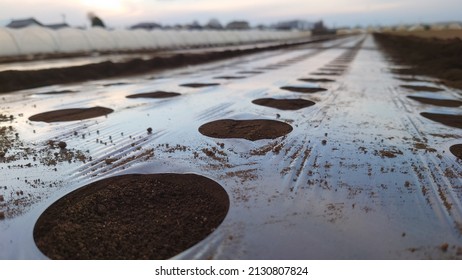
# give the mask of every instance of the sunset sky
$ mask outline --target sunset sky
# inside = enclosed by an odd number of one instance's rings
[[[12,19],[34,17],[45,24],[63,22],[63,14],[69,24],[75,26],[88,26],[87,13],[91,11],[100,16],[109,27],[126,27],[142,21],[157,22],[162,24],[189,23],[196,20],[203,24],[212,18],[216,18],[224,23],[234,20],[248,20],[252,25],[273,23],[285,20],[296,19],[315,21],[322,19],[330,26],[383,25],[446,21],[462,21],[461,0],[311,0],[69,0],[65,1],[53,0],[0,0],[0,25],[5,25]]]

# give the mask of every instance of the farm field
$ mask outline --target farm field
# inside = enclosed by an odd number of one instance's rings
[[[40,87],[2,94],[0,125],[1,146],[0,157],[0,259],[77,259],[124,259],[162,258],[188,259],[462,259],[462,91],[433,75],[415,72],[385,52],[371,34],[353,36],[249,54],[203,64],[115,78]],[[157,250],[142,251],[148,246]]]

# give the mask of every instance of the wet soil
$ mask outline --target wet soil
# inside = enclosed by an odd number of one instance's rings
[[[420,114],[422,115],[422,116],[436,122],[438,122],[451,127],[462,128],[462,115],[441,114],[437,114],[433,113],[424,112]]]
[[[181,94],[173,92],[157,91],[153,92],[152,92],[136,94],[126,96],[126,98],[155,98],[153,99],[160,98],[169,98],[174,97],[182,95]]]
[[[212,233],[223,221],[229,209],[229,199],[225,190],[217,183],[207,178],[192,174],[156,174],[148,175],[134,174],[113,177],[95,182],[70,193],[53,204],[39,217],[34,229],[34,239],[39,249],[51,259],[168,259],[191,247]]]
[[[315,105],[315,102],[303,99],[279,99],[267,98],[263,98],[261,99],[257,99],[252,101],[252,103],[259,105],[278,109],[283,110],[297,110],[311,106]]]
[[[298,81],[309,82],[315,82],[313,83],[320,82],[335,82],[335,80],[323,78],[302,78],[297,80],[300,80]]]
[[[457,144],[450,147],[450,152],[459,159],[462,160],[462,144]]]
[[[285,135],[291,132],[293,129],[291,125],[282,122],[271,120],[239,120],[226,119],[214,121],[203,125],[198,129],[200,133],[206,136],[223,139],[230,138],[241,138],[253,141],[264,139],[274,139]]]
[[[74,108],[51,111],[34,115],[28,118],[30,121],[34,121],[51,123],[52,122],[59,122],[74,121],[88,119],[107,115],[113,112],[113,110],[108,108],[102,107],[93,107],[91,108]]]
[[[429,92],[438,92],[443,91],[443,89],[434,87],[424,86],[405,85],[401,85],[401,87],[412,90],[422,92],[420,91]]]
[[[315,93],[325,91],[327,91],[327,89],[318,87],[308,87],[290,86],[283,86],[285,87],[281,87],[281,89],[294,92],[303,93]]]
[[[379,44],[397,63],[412,66],[409,68],[397,69],[398,74],[413,75],[424,75],[439,78],[442,83],[449,86],[462,89],[462,40],[458,39],[450,39],[422,38],[411,36],[397,36],[389,34],[374,34],[375,39]]]
[[[299,43],[283,44],[275,46],[218,51],[205,51],[201,53],[194,52],[190,53],[161,55],[157,55],[150,59],[144,60],[139,58],[124,62],[115,62],[109,61],[98,63],[71,67],[20,71],[16,70],[0,71],[0,93],[57,84],[73,83],[107,78],[134,75],[161,70],[200,64],[220,60],[267,51],[287,48],[307,43]],[[327,38],[316,41],[329,40]]]
[[[186,87],[197,88],[208,87],[221,85],[218,83],[188,83],[186,84],[182,84],[179,86]]]
[[[434,106],[451,107],[458,107],[462,106],[462,101],[447,99],[440,99],[428,98],[416,96],[406,96],[409,98],[425,104],[436,105]]]

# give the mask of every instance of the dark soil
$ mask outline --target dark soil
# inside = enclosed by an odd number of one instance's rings
[[[212,51],[199,53],[195,52],[179,54],[159,55],[147,60],[139,59],[135,59],[125,62],[113,62],[109,61],[86,65],[72,67],[22,71],[16,70],[0,71],[0,92],[9,92],[24,89],[59,84],[71,83],[108,78],[140,74],[155,71],[194,65],[261,52],[287,48],[307,44],[303,43],[283,44],[275,46],[218,51]],[[307,43],[313,43],[328,40],[332,38],[322,38],[324,39],[313,40]]]
[[[214,77],[214,79],[224,79],[228,80],[235,79],[243,79],[247,77],[243,76],[217,76],[219,77]]]
[[[236,73],[240,74],[260,74],[265,72],[262,71],[240,71]]]
[[[75,108],[52,111],[47,112],[34,115],[28,118],[31,121],[38,121],[50,123],[53,122],[57,122],[74,121],[93,118],[101,116],[107,115],[113,112],[113,110],[108,108],[102,107],[93,107],[91,108]]]
[[[116,83],[111,83],[105,84],[102,86],[107,87],[120,86],[124,85],[128,85],[131,83],[118,82],[114,82]]]
[[[210,137],[223,139],[230,138],[241,138],[253,141],[264,139],[274,139],[285,135],[291,132],[294,129],[290,125],[282,122],[271,120],[237,120],[225,119],[211,122],[203,125],[199,128],[199,132]]]
[[[294,92],[303,93],[315,93],[325,91],[327,91],[327,89],[318,87],[307,87],[289,86],[283,86],[285,87],[281,87],[281,89]]]
[[[181,94],[173,92],[158,91],[154,91],[156,92],[143,93],[126,96],[126,98],[166,98],[175,97],[181,95]]]
[[[78,91],[68,90],[63,90],[61,91],[51,91],[39,93],[40,94],[48,95],[61,94],[75,93]]]
[[[188,83],[186,84],[182,84],[179,86],[188,87],[195,88],[208,87],[221,85],[218,83]]]
[[[415,91],[434,92],[438,92],[443,91],[443,89],[434,87],[424,86],[405,85],[401,85],[401,87],[408,89],[414,90]]]
[[[279,99],[267,98],[263,98],[261,99],[253,100],[252,103],[259,105],[278,109],[285,110],[298,110],[307,107],[315,105],[315,102],[303,99]]]
[[[315,82],[313,83],[320,82],[335,82],[335,80],[323,78],[303,78],[299,79],[299,81],[310,82]]]
[[[462,160],[462,144],[457,144],[450,147],[450,152],[459,159]]]
[[[341,74],[342,73],[334,72],[315,72],[311,73],[311,75],[322,76],[340,76]]]
[[[438,122],[448,126],[459,128],[462,128],[462,115],[441,114],[439,114],[423,112],[424,113],[421,113],[422,116],[436,122]]]
[[[452,39],[448,40],[440,39],[429,39],[410,36],[399,36],[388,34],[375,34],[375,39],[386,52],[390,54],[397,63],[411,66],[411,68],[397,70],[400,74],[413,75],[425,75],[435,77],[440,79],[442,83],[452,87],[462,89],[462,40],[458,39]]]
[[[53,259],[168,259],[191,247],[212,233],[223,221],[229,209],[229,199],[227,193],[219,184],[202,176],[190,174],[159,174],[145,175],[135,174],[118,176],[98,181],[81,188],[63,197],[48,208],[39,218],[34,229],[34,238],[38,247],[44,254]]]
[[[437,99],[429,98],[414,96],[406,96],[409,98],[425,104],[427,104],[445,107],[458,107],[462,106],[462,101],[446,99]]]

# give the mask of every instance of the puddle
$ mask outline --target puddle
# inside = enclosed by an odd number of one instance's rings
[[[457,144],[450,147],[450,152],[459,159],[462,160],[462,144]]]
[[[323,78],[302,78],[297,80],[300,80],[298,81],[311,82],[335,82],[335,80]]]
[[[425,104],[427,104],[445,107],[458,107],[462,106],[462,101],[447,99],[438,99],[430,98],[415,96],[406,96],[409,98]]]
[[[327,91],[327,89],[318,87],[305,87],[287,86],[283,86],[285,87],[281,87],[281,89],[294,92],[303,93],[314,93],[318,92]]]
[[[186,87],[197,88],[206,87],[217,86],[221,84],[217,83],[188,83],[186,84],[182,84],[179,86]]]
[[[237,120],[226,119],[214,121],[203,125],[198,129],[200,133],[206,136],[223,139],[230,138],[241,138],[253,141],[264,139],[274,139],[285,135],[289,133],[293,130],[292,126],[286,123],[272,120]]]
[[[38,93],[38,94],[45,95],[52,95],[57,94],[55,95],[61,94],[76,93],[79,91],[67,90],[63,90],[59,91],[51,91]]]
[[[285,110],[297,110],[311,106],[315,105],[315,102],[303,99],[279,99],[267,98],[263,98],[261,99],[253,100],[252,103],[259,105],[278,109]]]
[[[229,198],[225,190],[216,182],[202,176],[191,174],[133,174],[118,176],[101,180],[83,187],[63,197],[48,208],[39,218],[34,229],[34,239],[39,249],[51,259],[168,259],[191,247],[212,233],[223,221],[229,209]]]
[[[434,87],[424,86],[406,85],[401,85],[401,87],[408,89],[410,89],[416,91],[421,91],[434,92],[438,92],[443,91],[443,89]]]
[[[113,110],[108,108],[102,107],[94,107],[90,108],[74,108],[51,111],[34,115],[28,118],[30,121],[45,122],[49,123],[54,122],[59,122],[74,121],[93,118],[101,116],[107,115],[113,112]]]
[[[129,95],[125,97],[128,98],[169,98],[174,97],[182,95],[181,94],[173,92],[157,91],[154,92],[144,93]]]
[[[459,128],[462,128],[462,115],[442,114],[424,112],[420,114],[422,115],[422,116],[436,122],[438,122],[448,126]]]
[[[243,79],[247,77],[244,76],[217,76],[219,77],[214,77],[214,79]]]

